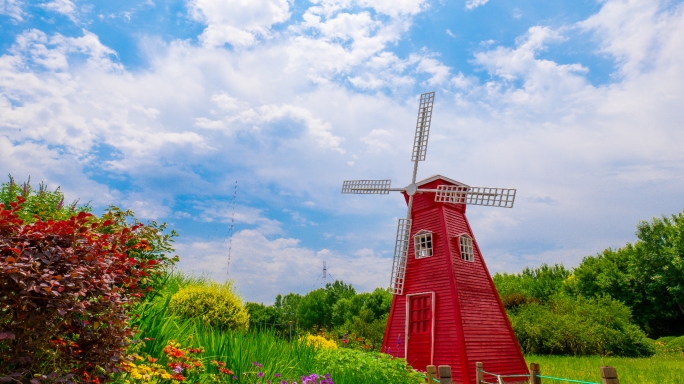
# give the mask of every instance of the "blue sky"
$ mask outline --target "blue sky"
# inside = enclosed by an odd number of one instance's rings
[[[394,186],[407,185],[411,175],[410,153],[419,93],[437,92],[427,160],[420,165],[419,179],[439,173],[470,185],[518,188],[514,209],[470,207],[467,213],[490,270],[514,272],[546,262],[576,266],[583,257],[634,240],[635,223],[656,216],[681,212],[684,183],[684,109],[684,7],[680,1],[650,0],[555,1],[443,0],[176,0],[170,1],[0,0],[0,173],[61,186],[69,198],[90,201],[99,212],[110,203],[135,210],[140,218],[167,222],[181,234],[177,244],[181,268],[225,280],[234,183],[239,182],[230,275],[247,300],[271,302],[277,293],[304,292],[321,285],[321,265],[326,260],[330,274],[365,290],[388,285],[396,221],[406,213],[401,196],[353,196],[339,194],[344,179],[391,178]]]

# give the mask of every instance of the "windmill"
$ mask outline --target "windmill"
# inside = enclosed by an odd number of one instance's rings
[[[383,351],[406,359],[415,368],[425,370],[426,365],[451,365],[454,382],[475,383],[475,362],[482,362],[489,368],[512,374],[528,374],[523,356],[466,218],[465,205],[475,205],[512,208],[516,193],[516,189],[506,188],[472,187],[438,174],[416,182],[419,161],[425,161],[434,101],[434,92],[421,94],[412,152],[413,170],[411,184],[402,188],[391,188],[391,180],[348,180],[343,183],[342,194],[388,194],[394,191],[403,193],[408,206],[406,218],[398,222],[390,284],[393,299],[383,344]]]

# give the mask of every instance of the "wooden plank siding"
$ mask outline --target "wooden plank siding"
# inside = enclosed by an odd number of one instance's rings
[[[406,295],[427,292],[435,292],[433,365],[448,365],[452,367],[452,379],[454,383],[475,383],[475,362],[483,362],[489,372],[516,374],[528,373],[524,359],[465,215],[466,205],[434,203],[434,193],[414,194],[411,234],[407,258],[406,272],[403,295],[393,297],[391,308],[383,344],[383,351],[404,359],[406,344]],[[416,259],[413,241],[414,235],[421,230],[432,231],[433,256]],[[474,262],[462,260],[457,236],[467,233],[473,240]],[[429,190],[443,184],[454,185],[442,178],[420,186]],[[401,334],[401,345],[397,350],[397,338]],[[418,369],[425,370],[425,366],[413,366]]]

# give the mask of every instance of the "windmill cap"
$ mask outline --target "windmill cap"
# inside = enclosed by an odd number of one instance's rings
[[[416,182],[416,186],[419,187],[428,184],[437,180],[442,180],[446,182],[454,185],[459,186],[469,187],[469,186],[465,184],[444,176],[438,174],[429,177],[420,181]]]

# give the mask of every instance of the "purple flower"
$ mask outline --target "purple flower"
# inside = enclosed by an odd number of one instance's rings
[[[264,372],[258,372],[257,376],[260,378],[262,378],[264,376]]]
[[[278,378],[282,376],[278,373],[276,373],[275,372],[274,377]]]
[[[179,366],[177,366],[173,368],[173,371],[178,374],[181,374],[183,371],[183,367]]]
[[[262,368],[262,364],[259,364],[261,363],[255,361],[255,362],[252,363],[253,365],[259,368]]]

